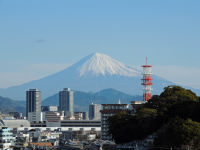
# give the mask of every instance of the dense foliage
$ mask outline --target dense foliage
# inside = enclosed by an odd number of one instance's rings
[[[177,147],[186,147],[189,145],[190,145],[194,148],[191,149],[199,149],[200,143],[200,123],[190,120],[192,119],[187,119],[185,120],[178,117],[175,118],[170,121],[169,121],[167,125],[165,125],[162,129],[157,132],[157,136],[154,143],[156,144],[154,145],[161,145]]]
[[[156,133],[156,136],[154,144],[157,145],[162,145],[178,147],[182,146],[187,145],[200,148],[196,143],[200,143],[200,103],[199,98],[191,90],[187,90],[179,86],[169,86],[164,89],[160,96],[156,95],[150,100],[146,103],[133,115],[125,112],[121,113],[109,118],[109,130],[113,137],[116,143],[123,143],[135,140],[140,140],[145,138],[149,135]]]

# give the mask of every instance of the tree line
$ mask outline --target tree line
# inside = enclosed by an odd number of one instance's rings
[[[147,136],[155,134],[156,135],[152,146],[157,146],[161,145],[163,146],[184,149],[190,148],[195,150],[200,149],[200,98],[194,93],[190,90],[185,89],[179,86],[169,86],[163,89],[165,90],[159,95],[155,95],[146,103],[134,113],[123,111],[113,116],[108,119],[109,127],[109,134],[112,134],[113,139],[117,143],[124,143],[132,141],[142,140],[146,138]]]

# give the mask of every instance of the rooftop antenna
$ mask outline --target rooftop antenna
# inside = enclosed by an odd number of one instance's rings
[[[148,57],[146,55],[146,66],[148,63]]]

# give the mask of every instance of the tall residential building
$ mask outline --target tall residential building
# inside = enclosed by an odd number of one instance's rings
[[[26,91],[26,115],[28,118],[28,113],[35,112],[41,112],[41,92],[37,89],[28,89],[30,90]]]
[[[101,135],[102,140],[112,140],[112,135],[109,135],[108,132],[108,121],[107,121],[109,117],[114,115],[122,111],[128,111],[129,105],[130,104],[102,104],[103,108],[103,110],[101,110]]]
[[[101,120],[101,113],[100,112],[101,108],[101,104],[95,104],[91,103],[89,106],[89,119],[92,120]]]
[[[73,91],[70,90],[70,88],[64,88],[62,92],[61,90],[59,93],[59,110],[60,112],[63,111],[65,112],[65,116],[68,117],[72,117],[73,115],[73,100],[74,96],[73,95]]]

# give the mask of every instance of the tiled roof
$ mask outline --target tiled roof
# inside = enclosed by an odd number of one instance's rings
[[[47,146],[52,147],[53,146],[52,143],[48,142],[43,142],[41,143],[30,143],[30,145],[40,146],[44,146],[42,147]]]

